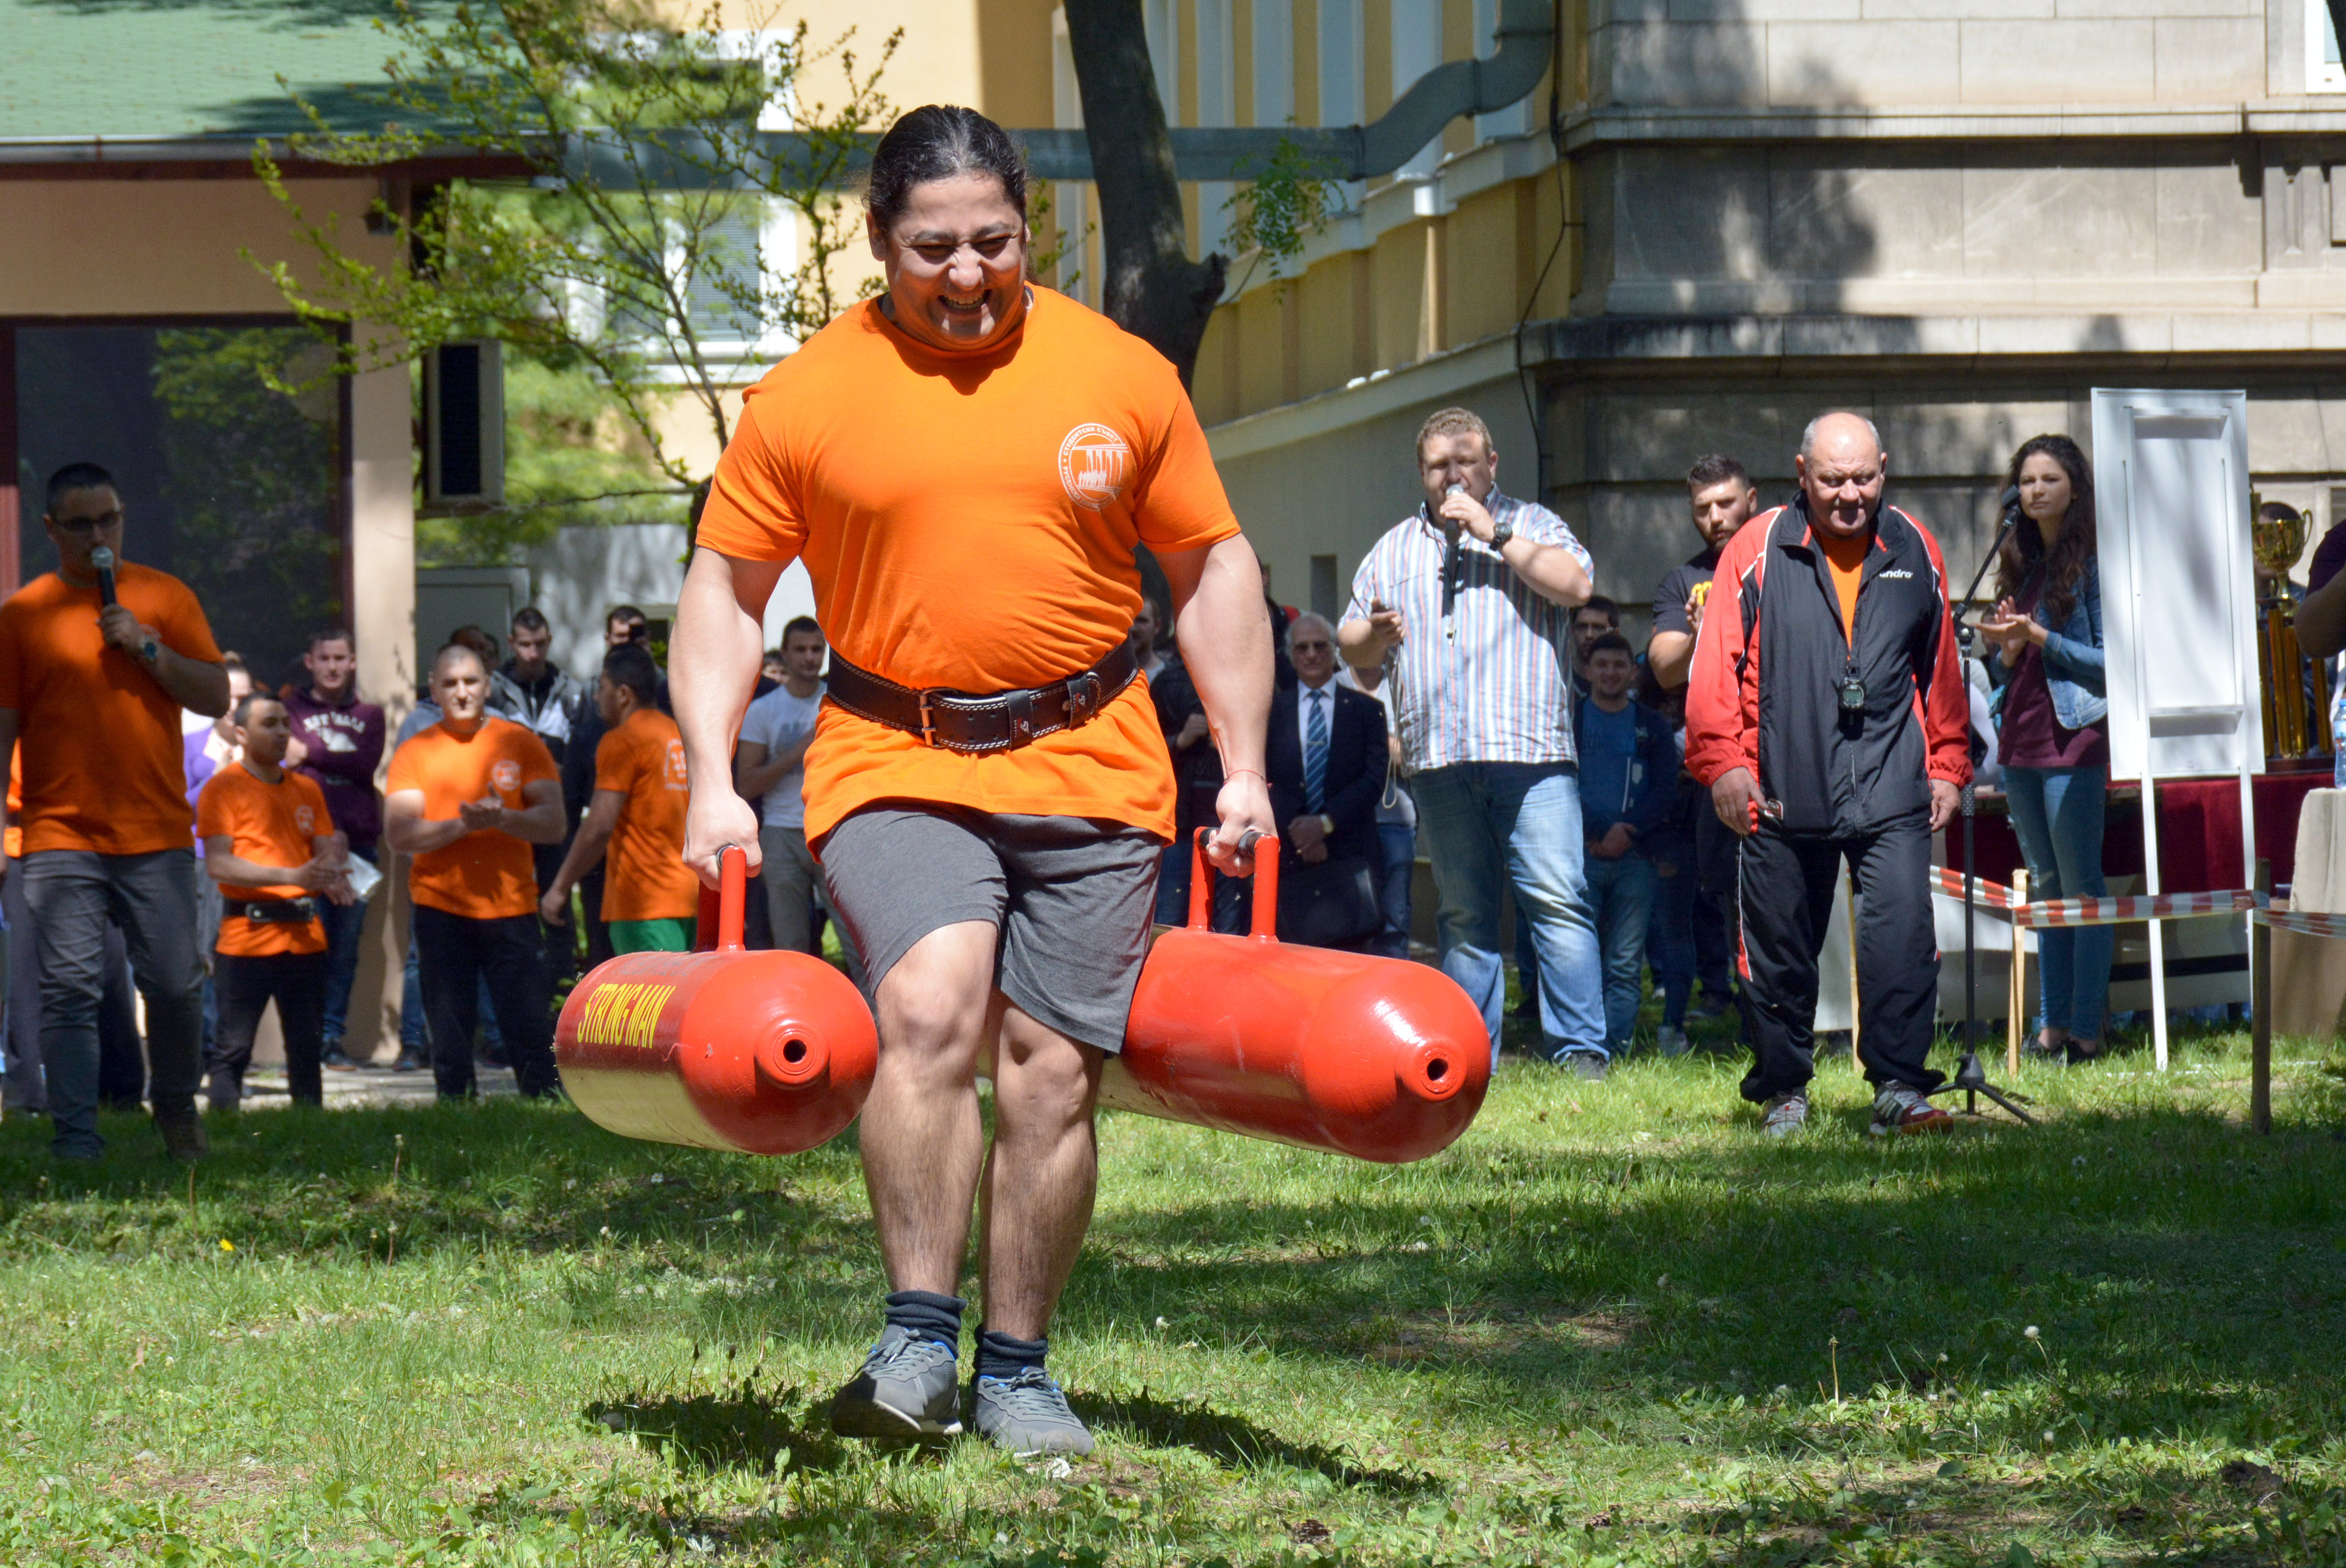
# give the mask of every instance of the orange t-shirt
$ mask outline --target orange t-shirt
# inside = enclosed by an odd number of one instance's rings
[[[1874,545],[1874,536],[1871,532],[1854,539],[1828,535],[1819,529],[1815,536],[1828,563],[1844,625],[1845,639],[1853,646],[1853,621],[1860,591],[1863,565]]]
[[[178,705],[132,655],[105,647],[98,626],[100,601],[96,586],[77,587],[53,572],[38,578],[0,606],[0,707],[16,711],[22,745],[24,852],[70,850],[123,856],[192,847]],[[171,650],[189,659],[216,664],[222,657],[193,592],[168,574],[125,561],[117,569],[117,598]]]
[[[424,795],[423,816],[431,821],[454,819],[460,805],[495,793],[507,809],[523,809],[526,785],[560,777],[544,741],[526,727],[500,718],[486,716],[472,733],[460,733],[444,721],[418,732],[394,752],[387,777],[387,795],[413,789]],[[413,857],[409,878],[414,903],[465,918],[485,920],[535,913],[538,901],[532,845],[505,832],[473,832],[444,847]]]
[[[240,762],[221,768],[205,785],[198,799],[196,830],[204,838],[230,837],[232,854],[261,865],[296,867],[313,858],[315,838],[334,831],[322,790],[312,779],[287,769],[275,786],[260,779]],[[323,952],[328,945],[321,921],[258,923],[235,912],[232,905],[222,920],[215,949],[221,954],[239,957]],[[221,889],[226,899],[260,902],[311,896],[296,884]]]
[[[692,918],[699,911],[699,878],[682,861],[688,787],[683,744],[675,720],[656,709],[639,708],[601,738],[597,751],[595,789],[621,793],[626,799],[606,851],[606,873],[600,919],[609,921]]]
[[[1069,299],[1036,285],[1024,323],[1008,343],[979,355],[938,352],[901,333],[871,300],[845,311],[749,390],[736,433],[719,463],[697,543],[738,559],[806,563],[832,647],[855,666],[906,686],[986,693],[1047,685],[1090,667],[1127,636],[1142,598],[1134,546],[1184,553],[1239,532],[1195,414],[1171,365],[1146,343]],[[887,798],[946,802],[991,813],[1080,816],[1137,826],[1170,840],[1175,794],[1170,765],[1145,683],[1136,680],[1088,724],[1003,754],[961,755],[824,705],[805,769],[806,834],[814,841],[859,807]]]
[[[23,854],[22,802],[22,746],[20,740],[12,752],[10,778],[5,800],[7,821],[4,840],[0,840],[0,850],[10,860],[21,859]]]

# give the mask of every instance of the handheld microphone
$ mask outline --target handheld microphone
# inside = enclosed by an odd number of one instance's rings
[[[97,575],[102,605],[110,607],[117,604],[116,575],[116,557],[110,548],[102,545],[91,551],[90,565]]]

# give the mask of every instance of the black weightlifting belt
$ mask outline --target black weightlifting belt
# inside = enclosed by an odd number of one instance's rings
[[[859,668],[833,651],[827,680],[827,697],[852,715],[919,737],[925,745],[964,753],[981,754],[1014,750],[1046,735],[1079,727],[1097,715],[1137,675],[1137,665],[1127,646],[1120,644],[1090,668],[1046,687],[990,694],[907,687]]]
[[[309,896],[292,899],[267,900],[229,899],[225,901],[225,912],[230,916],[240,916],[256,924],[306,923],[317,917],[317,901]]]

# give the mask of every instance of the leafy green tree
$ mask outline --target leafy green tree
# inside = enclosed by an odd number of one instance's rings
[[[384,267],[346,244],[335,216],[312,221],[264,146],[254,166],[313,253],[319,281],[308,284],[283,260],[261,264],[295,312],[332,337],[335,371],[344,375],[396,364],[447,341],[489,337],[505,343],[512,368],[507,505],[424,547],[498,553],[568,521],[627,519],[678,507],[676,498],[706,478],[672,443],[670,416],[682,401],[723,446],[744,346],[774,332],[803,339],[849,302],[832,263],[859,237],[860,214],[842,198],[862,133],[889,117],[878,79],[898,40],[891,36],[868,65],[849,49],[852,31],[819,45],[805,27],[726,29],[712,8],[680,25],[644,0],[501,0],[428,15],[403,0],[378,25],[390,46],[382,84],[365,92],[382,128],[350,130],[295,95],[313,128],[294,140],[298,157],[333,165],[379,168],[459,147],[487,171],[374,203],[369,224],[396,239],[401,264]],[[800,133],[788,158],[763,150],[758,133],[782,127]],[[759,235],[786,219],[791,237],[786,259]],[[843,96],[832,106],[811,95],[817,66]]]

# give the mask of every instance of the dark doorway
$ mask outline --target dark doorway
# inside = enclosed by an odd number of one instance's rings
[[[116,474],[128,519],[124,555],[180,576],[201,602],[220,647],[240,651],[262,684],[290,679],[312,628],[345,621],[340,387],[323,375],[328,351],[310,331],[287,324],[19,326],[14,329],[13,399],[15,447],[20,573],[26,580],[55,568],[55,553],[41,524],[46,475],[68,462],[97,462]],[[270,388],[267,374],[302,390],[291,396]]]

